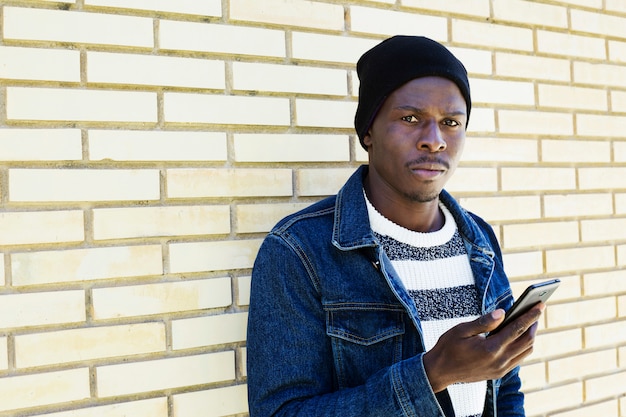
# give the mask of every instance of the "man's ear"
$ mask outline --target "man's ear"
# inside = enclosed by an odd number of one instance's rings
[[[372,142],[371,135],[371,131],[368,130],[368,131],[363,138],[363,144],[364,144],[366,148],[369,148],[371,146]]]

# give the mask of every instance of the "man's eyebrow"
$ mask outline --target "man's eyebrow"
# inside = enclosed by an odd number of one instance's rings
[[[394,109],[398,110],[402,110],[409,111],[416,113],[423,113],[424,111],[423,109],[414,107],[415,106],[407,105],[401,105],[394,108]],[[467,114],[465,110],[457,110],[455,111],[451,111],[444,114],[449,117],[454,116],[466,116]]]

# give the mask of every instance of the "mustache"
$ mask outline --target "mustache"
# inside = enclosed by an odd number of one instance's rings
[[[405,165],[405,167],[410,168],[411,166],[425,164],[432,164],[444,166],[448,170],[450,167],[448,162],[442,158],[436,157],[423,156],[419,158],[409,161]]]

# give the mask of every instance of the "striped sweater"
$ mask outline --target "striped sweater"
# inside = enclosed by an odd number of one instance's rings
[[[445,217],[445,224],[439,231],[428,233],[413,232],[392,222],[380,214],[366,198],[371,227],[407,291],[415,303],[423,331],[424,344],[426,351],[431,349],[442,334],[457,324],[475,319],[480,316],[480,305],[478,294],[465,247],[453,217],[444,205],[440,203],[440,208]],[[475,383],[454,384],[448,387],[456,417],[478,417],[482,415],[486,393],[486,380]]]

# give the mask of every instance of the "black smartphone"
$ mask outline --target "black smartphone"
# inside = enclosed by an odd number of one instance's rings
[[[529,310],[533,306],[540,302],[545,302],[550,297],[560,284],[560,279],[554,279],[530,285],[515,302],[512,307],[508,310],[502,323],[495,329],[488,334],[490,335],[495,334],[508,324]]]

